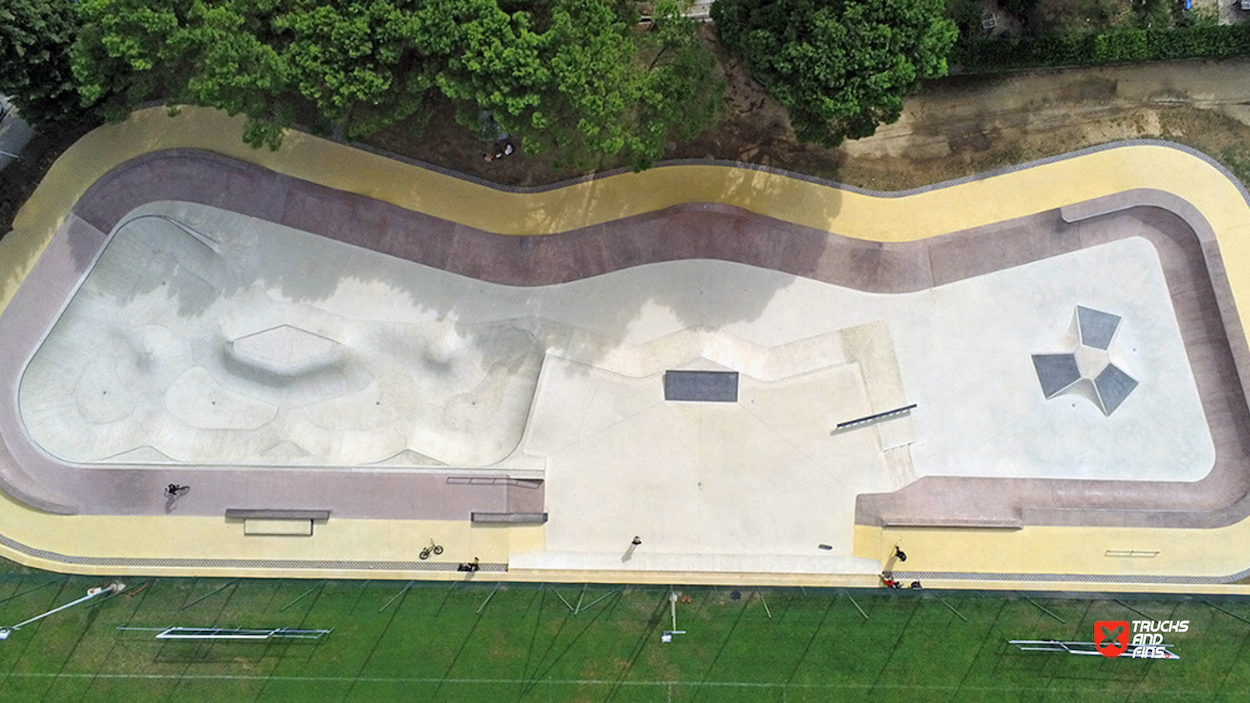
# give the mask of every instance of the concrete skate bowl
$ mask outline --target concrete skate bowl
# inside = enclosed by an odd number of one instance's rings
[[[387,319],[401,296],[392,282],[378,281],[377,267],[396,263],[363,251],[355,259],[337,243],[281,230],[264,232],[220,226],[209,215],[193,228],[171,214],[138,214],[122,222],[25,371],[18,396],[22,418],[32,439],[57,458],[80,464],[222,464],[239,466],[492,465],[507,457],[519,442],[542,356],[534,335],[504,322],[465,326],[443,319]],[[282,280],[313,287],[329,261],[346,282],[321,295],[308,292],[294,299]]]
[[[1175,520],[1226,522],[1245,512],[1234,504],[1247,492],[1241,434],[1247,414],[1236,371],[1244,342],[1216,251],[1211,261],[1202,244],[1214,239],[1199,213],[1166,193],[1138,191],[1103,202],[1085,216],[1067,219],[1055,210],[912,244],[882,244],[853,240],[721,205],[678,206],[560,235],[523,237],[499,236],[201,152],[153,153],[123,165],[101,180],[81,199],[63,233],[70,241],[93,241],[103,263],[120,240],[118,262],[137,270],[138,252],[121,256],[127,238],[140,250],[156,252],[186,277],[183,293],[158,300],[159,276],[100,289],[127,301],[142,332],[120,338],[95,330],[87,357],[70,327],[39,341],[71,361],[42,361],[34,354],[19,394],[49,394],[22,411],[29,433],[59,463],[109,465],[109,473],[168,464],[285,467],[328,481],[345,466],[386,465],[393,457],[406,466],[497,466],[521,446],[547,331],[510,322],[482,336],[516,356],[490,385],[497,397],[490,413],[448,413],[446,404],[480,386],[485,371],[466,357],[464,321],[432,320],[420,335],[387,340],[365,327],[331,329],[311,319],[360,302],[350,295],[335,303],[310,267],[294,262],[286,274],[274,268],[282,257],[235,257],[230,264],[214,263],[210,246],[169,220],[144,215],[138,208],[163,201],[212,205],[289,228],[312,241],[317,235],[478,280],[517,286],[552,285],[668,260],[719,259],[876,294],[924,291],[1121,239],[1142,237],[1157,250],[1172,290],[1171,300],[1216,451],[1212,469],[1193,482],[930,476],[892,493],[861,496],[856,521],[869,524],[907,518],[923,522],[998,519],[999,515],[1030,522],[1098,521],[1113,510],[1120,521],[1158,520],[1157,511],[1172,508]],[[125,380],[146,362],[168,390],[155,394],[115,389],[119,403],[102,403],[104,389],[80,384],[82,363]],[[281,314],[251,318],[228,304],[275,291]],[[418,423],[399,429],[386,422],[386,408],[428,402],[432,408]],[[439,390],[419,387],[430,368],[442,364],[474,369],[446,373],[464,383]],[[359,357],[376,348],[399,349],[408,369],[372,366]],[[109,431],[84,439],[74,414],[111,426]],[[92,306],[75,298],[64,312],[90,321]],[[750,312],[718,317],[714,306],[703,324],[729,325]],[[254,441],[238,443],[238,431],[260,429]],[[62,305],[74,294],[77,279],[60,290]],[[353,398],[349,405],[327,405],[329,396]],[[406,373],[414,385],[383,381]],[[1231,346],[1223,333],[1227,322],[1235,332]],[[78,271],[88,271],[79,244]],[[74,488],[74,481],[60,482],[62,495]],[[188,359],[205,372],[187,373]],[[185,324],[176,334],[158,328]],[[984,496],[999,497],[987,511]],[[204,312],[217,305],[211,325]],[[60,439],[39,436],[53,428]],[[517,470],[536,466],[518,459]]]

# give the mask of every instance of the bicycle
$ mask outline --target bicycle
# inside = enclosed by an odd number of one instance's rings
[[[444,549],[441,545],[437,545],[431,538],[430,545],[422,549],[418,556],[422,560],[427,560],[431,554],[440,555],[443,553]]]

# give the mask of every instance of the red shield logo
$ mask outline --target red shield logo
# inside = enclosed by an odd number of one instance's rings
[[[1094,641],[1095,647],[1099,653],[1108,658],[1116,658],[1125,652],[1128,646],[1129,623],[1125,621],[1096,621],[1094,628]]]

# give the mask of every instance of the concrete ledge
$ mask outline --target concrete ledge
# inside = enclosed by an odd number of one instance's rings
[[[277,509],[247,509],[231,508],[226,510],[225,515],[226,519],[264,520],[329,520],[331,511],[325,510]]]
[[[1024,526],[1023,520],[1007,518],[988,518],[958,517],[947,520],[940,518],[915,518],[902,517],[898,518],[881,518],[880,523],[882,527],[891,528],[940,528],[1014,530],[1021,530]]]

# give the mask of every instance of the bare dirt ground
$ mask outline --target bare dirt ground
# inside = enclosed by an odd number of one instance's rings
[[[1162,138],[1188,144],[1224,162],[1246,182],[1250,180],[1250,59],[1217,62],[1199,61],[957,77],[932,82],[906,101],[903,115],[896,124],[882,126],[874,137],[847,143],[835,150],[796,143],[783,110],[731,59],[722,59],[728,88],[725,114],[717,126],[693,142],[675,145],[669,155],[674,158],[720,158],[769,165],[873,189],[894,190],[919,186],[1107,142],[1131,138]],[[581,174],[581,170],[556,167],[547,160],[522,156],[486,164],[480,156],[484,146],[454,124],[433,124],[419,140],[399,128],[369,140],[379,146],[506,184],[538,185]]]
[[[907,102],[903,116],[894,125],[882,126],[874,137],[844,144],[842,180],[887,190],[910,187],[1120,139],[1154,137],[1185,143],[1220,159],[1250,156],[1250,60],[1219,62],[1186,62],[954,78],[932,84]],[[1250,179],[1250,173],[1240,173],[1242,180]]]

